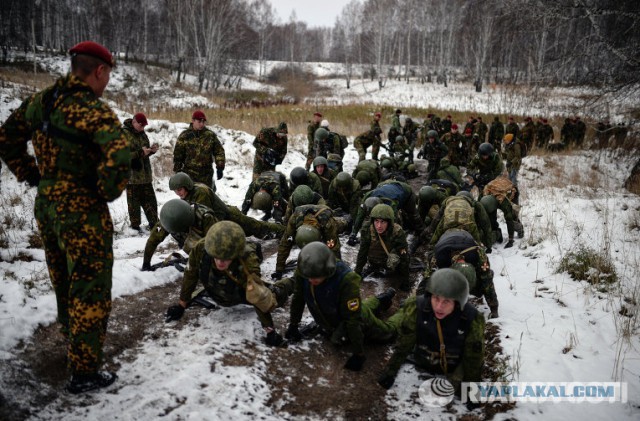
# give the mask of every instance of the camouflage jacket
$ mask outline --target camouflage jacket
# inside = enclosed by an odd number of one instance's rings
[[[368,172],[371,180],[371,189],[375,188],[381,179],[382,178],[382,174],[380,166],[378,162],[374,160],[363,160],[358,163],[351,176],[355,179],[359,172]]]
[[[502,159],[497,152],[493,152],[488,160],[483,160],[477,153],[468,166],[468,173],[476,172],[485,177],[489,181],[501,175],[504,170],[504,165]]]
[[[367,262],[376,267],[385,267],[388,256],[387,252],[395,254],[405,259],[408,265],[408,256],[407,251],[408,247],[407,240],[407,235],[400,225],[396,223],[390,224],[386,231],[380,236],[375,229],[374,224],[370,223],[361,230],[361,240],[356,262],[355,271],[361,274],[364,267]],[[386,251],[382,245],[382,240],[385,243]]]
[[[504,145],[504,150],[506,165],[508,171],[513,170],[519,170],[521,166],[522,156],[522,149],[519,141],[514,140],[509,143]]]
[[[451,164],[458,166],[462,166],[466,165],[468,157],[470,145],[468,143],[466,138],[459,133],[454,133],[450,132],[443,135],[440,141],[445,144],[448,149],[448,157]]]
[[[514,122],[511,122],[506,125],[504,130],[505,134],[507,134],[511,133],[516,137],[518,136],[520,129],[518,124]]]
[[[324,205],[305,205],[297,207],[290,218],[288,219],[287,226],[279,244],[276,263],[276,271],[284,271],[286,261],[294,244],[297,229],[304,224],[308,224],[315,225],[320,232],[322,241],[333,251],[337,258],[340,258],[340,248],[341,248],[336,221],[330,208]]]
[[[437,179],[441,179],[448,180],[456,184],[459,188],[462,184],[462,177],[459,170],[457,166],[451,164],[448,158],[444,158],[440,160],[440,165],[435,177]]]
[[[308,173],[308,186],[315,192],[321,195],[323,193],[321,180],[314,172],[310,171]],[[291,195],[298,186],[291,181],[289,183],[289,191]]]
[[[400,120],[399,115],[395,114],[394,115],[392,118],[391,128],[395,129],[398,133],[401,133],[402,131],[402,127],[400,123]]]
[[[441,320],[443,327],[445,350],[451,349],[447,345],[458,339],[449,335],[449,331],[464,335],[462,339],[461,355],[452,356],[458,364],[448,367],[447,377],[459,394],[461,382],[480,382],[482,377],[482,368],[485,356],[484,337],[485,321],[482,313],[465,311],[465,313],[475,313],[475,317],[468,321],[469,326],[466,330],[454,329],[448,329],[450,323],[457,327],[462,315],[457,302],[453,313]],[[434,358],[435,364],[428,364],[429,354],[439,356],[439,349],[432,349],[419,346],[417,333],[418,329],[418,315],[417,296],[410,296],[395,314],[387,321],[397,327],[398,337],[393,354],[384,372],[395,377],[401,366],[412,352],[416,353],[415,357],[416,365],[428,370],[432,374],[441,374],[442,370],[439,363],[439,358]],[[436,319],[430,304],[430,295],[427,295],[427,302],[423,311],[423,319],[426,326],[435,326]],[[428,343],[440,343],[436,333],[435,337],[426,338]],[[465,306],[465,310],[473,306],[468,302]],[[447,354],[448,361],[450,356]]]
[[[363,193],[358,180],[352,180],[351,186],[346,189],[341,188],[337,186],[336,178],[334,179],[329,186],[327,204],[330,208],[335,209],[340,208],[354,219],[355,219]]]
[[[144,157],[143,147],[150,148],[150,143],[147,134],[143,131],[138,133],[133,127],[131,118],[124,121],[122,129],[128,140],[131,153],[131,176],[128,184],[143,184],[152,183],[153,179],[152,174],[152,170],[150,160],[150,155]]]
[[[548,123],[544,123],[539,125],[536,133],[536,137],[537,141],[541,144],[545,144],[552,140],[554,136],[554,132],[552,127]]]
[[[370,131],[375,137],[380,138],[382,131],[379,121],[378,121],[374,119],[371,123]]]
[[[474,133],[478,134],[480,139],[480,143],[483,143],[486,139],[487,133],[489,129],[486,123],[479,121],[475,125],[474,129]]]
[[[407,139],[409,147],[413,149],[417,140],[418,134],[420,130],[420,126],[415,122],[411,121],[411,122],[405,124],[403,131],[403,136]]]
[[[251,183],[245,195],[245,201],[251,201],[256,192],[265,191],[271,196],[273,201],[276,202],[288,197],[288,188],[286,178],[282,173],[275,171],[264,171],[256,180]]]
[[[206,127],[199,131],[193,130],[191,123],[189,128],[182,132],[179,136],[174,149],[174,155],[173,159],[174,165],[173,169],[174,173],[180,172],[202,174],[209,174],[213,175],[213,168],[212,166],[215,159],[216,169],[225,169],[225,151],[215,133]]]
[[[277,154],[281,163],[285,158],[287,151],[287,136],[281,137],[277,136],[278,132],[277,128],[262,128],[254,140],[253,145],[256,150],[256,158],[262,160],[262,157],[267,150],[268,149],[273,149]]]
[[[307,158],[314,158],[316,155],[315,134],[316,130],[320,127],[320,123],[318,122],[309,121],[309,125],[307,127],[307,137],[308,143]]]
[[[195,215],[195,219],[187,234],[186,238],[182,247],[184,251],[188,253],[200,239],[204,237],[211,226],[220,220],[212,210],[204,206],[196,204],[192,204]],[[144,252],[143,265],[149,264],[154,253],[158,246],[170,233],[164,229],[159,220],[151,231],[150,236],[146,243]]]
[[[285,213],[283,219],[284,224],[287,224],[290,218],[295,210],[296,206],[292,196],[290,196],[290,200],[287,202],[286,207]],[[314,196],[312,202],[309,204],[316,205],[327,205],[326,201],[321,194],[314,191]]]
[[[309,172],[315,174],[318,178],[321,184],[322,190],[321,194],[323,198],[327,198],[330,184],[337,174],[337,171],[332,170],[327,167],[322,175],[318,174],[315,168]]]
[[[501,121],[494,121],[491,125],[489,132],[489,141],[493,143],[497,143],[502,142],[505,133],[504,126]]]
[[[535,127],[533,122],[530,121],[529,120],[521,130],[518,137],[528,145],[532,143],[535,136]]]
[[[196,182],[193,189],[187,193],[189,194],[183,199],[191,204],[197,204],[202,205],[212,210],[218,220],[226,220],[228,216],[227,206],[213,191],[210,187],[204,184]]]
[[[431,163],[438,163],[443,157],[447,156],[449,151],[448,147],[444,143],[437,139],[435,139],[432,144],[428,139],[422,148],[422,154],[424,158]]]
[[[38,195],[57,199],[69,195],[86,198],[91,202],[109,202],[119,197],[126,186],[130,171],[130,151],[126,138],[122,133],[119,120],[113,111],[95,95],[89,86],[74,75],[68,75],[57,80],[54,85],[27,98],[9,117],[0,129],[0,156],[20,181],[27,181],[34,186],[39,180]],[[47,105],[52,104],[49,119],[49,135],[43,133],[43,119]],[[35,158],[27,153],[28,141],[33,143]]]
[[[260,283],[261,272],[259,259],[255,252],[247,245],[241,258],[234,259],[227,270],[221,271],[216,268],[214,259],[207,254],[204,246],[205,240],[201,239],[193,248],[189,254],[188,263],[185,270],[180,293],[180,300],[189,303],[197,286],[200,281],[215,302],[223,306],[232,306],[240,304],[249,304],[246,300],[246,288],[248,276],[255,276]],[[257,315],[263,327],[273,327],[272,314],[263,312],[254,306]]]

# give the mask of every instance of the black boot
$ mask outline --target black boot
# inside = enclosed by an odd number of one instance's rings
[[[396,294],[396,290],[393,288],[388,288],[386,291],[380,294],[376,295],[376,297],[379,301],[379,305],[375,312],[376,315],[381,313],[387,310],[391,307],[393,299]]]
[[[115,373],[104,371],[88,374],[74,374],[67,386],[68,391],[73,394],[77,394],[101,388],[106,387],[114,383],[117,377]]]

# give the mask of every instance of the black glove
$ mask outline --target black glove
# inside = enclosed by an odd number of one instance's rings
[[[151,269],[150,263],[143,263],[141,270],[142,271],[150,271]]]
[[[303,338],[302,334],[301,334],[297,325],[291,325],[291,323],[285,333],[285,338],[291,341],[292,342],[298,342],[302,340]]]
[[[357,243],[357,235],[355,234],[351,234],[348,239],[347,244],[351,246],[355,246]]]
[[[278,347],[283,346],[286,342],[283,337],[274,330],[271,330],[267,335],[265,341],[268,346],[273,346]]]
[[[492,248],[490,247],[488,248],[486,248],[486,254],[491,254],[492,252]]]
[[[271,278],[275,280],[279,280],[282,279],[283,273],[282,271],[277,271],[272,274],[271,273]]]
[[[242,214],[247,215],[248,211],[250,208],[251,202],[252,204],[251,200],[245,200],[242,205],[242,206],[241,210]]]
[[[223,176],[223,171],[225,171],[221,168],[218,168],[216,171],[217,176],[217,180],[220,180]]]
[[[366,358],[364,355],[361,355],[353,354],[347,361],[344,366],[344,368],[353,371],[361,371]]]
[[[395,376],[392,375],[387,373],[385,373],[379,376],[377,381],[380,386],[387,390],[391,388],[395,381]]]
[[[169,307],[166,313],[165,323],[166,322],[168,322],[178,320],[182,317],[185,311],[185,308],[180,305],[175,305],[170,307]]]
[[[506,243],[504,248],[509,248],[513,247],[514,243],[514,240],[513,239],[509,239],[507,243]]]
[[[420,150],[417,155],[417,159],[422,159],[424,155],[422,150]]]
[[[36,170],[28,175],[25,180],[25,181],[29,186],[33,187],[37,187],[39,184],[41,178],[40,173]]]

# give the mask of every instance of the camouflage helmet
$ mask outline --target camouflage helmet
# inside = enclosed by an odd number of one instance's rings
[[[457,301],[462,309],[467,302],[469,293],[469,285],[467,280],[463,274],[457,270],[449,268],[442,268],[444,269],[439,269],[432,274],[427,283],[426,291],[433,295],[437,295],[449,299]]]
[[[389,221],[392,225],[394,221],[394,212],[392,207],[386,204],[379,204],[374,206],[370,214],[371,219],[381,219]]]
[[[371,182],[371,177],[368,171],[359,171],[356,175],[355,177],[359,182],[361,186],[365,186],[369,183]]]
[[[395,141],[398,142],[402,142],[404,141],[404,137],[402,135],[398,135],[397,137],[396,135]]]
[[[481,156],[489,156],[493,153],[494,149],[492,145],[488,143],[483,143],[479,146],[478,153]]]
[[[418,197],[419,196],[420,203],[430,203],[434,202],[439,199],[438,195],[438,191],[434,188],[430,186],[423,186],[419,191]]]
[[[292,200],[294,207],[310,204],[313,203],[314,193],[310,187],[306,185],[299,185],[292,194]]]
[[[485,195],[480,199],[480,203],[484,206],[485,209],[488,214],[491,214],[497,211],[498,205],[497,199],[492,195]]]
[[[351,176],[348,173],[344,172],[340,172],[336,177],[336,186],[343,189],[347,189],[351,187],[352,185],[353,180]]]
[[[337,262],[334,254],[327,245],[318,241],[316,242],[312,242],[303,247],[298,257],[298,269],[303,277],[308,278],[326,278],[330,277],[335,273]]]
[[[240,256],[244,251],[246,240],[245,234],[241,226],[234,222],[230,221],[221,221],[216,223],[210,228],[205,237],[205,249],[208,254],[213,257],[222,260],[232,260]]]
[[[271,210],[273,205],[273,201],[271,196],[267,191],[261,190],[254,194],[251,205],[253,209],[261,210],[265,212]]]
[[[324,166],[328,167],[328,161],[325,157],[321,156],[315,157],[312,163],[313,168],[315,169],[315,167],[321,165],[326,165]]]
[[[468,198],[471,202],[472,205],[475,201],[475,200],[473,196],[470,192],[465,190],[461,190],[455,195],[458,196],[462,196]]]
[[[195,212],[189,203],[181,199],[176,198],[170,200],[163,205],[159,215],[160,223],[164,229],[171,233],[184,233],[188,232],[190,227],[195,223]]]
[[[189,175],[183,172],[179,172],[169,178],[169,186],[170,190],[174,191],[180,188],[184,188],[189,191],[193,190],[194,186],[194,182]]]
[[[433,138],[437,139],[438,137],[438,135],[437,131],[433,130],[429,130],[427,133],[427,138]]]
[[[321,240],[321,236],[320,232],[317,227],[310,225],[304,224],[297,228],[295,238],[295,242],[298,247],[302,248],[306,245],[312,242]]]
[[[366,210],[370,212],[376,205],[383,203],[382,199],[378,198],[380,197],[371,196],[367,198],[366,198],[364,202],[364,206]]]
[[[290,176],[291,182],[297,186],[307,184],[309,180],[308,172],[302,167],[296,167],[291,171]]]
[[[417,173],[417,169],[415,164],[412,163],[407,166],[407,171],[409,174],[413,174]]]
[[[457,262],[452,264],[451,268],[456,270],[463,274],[467,280],[469,287],[469,291],[473,291],[476,285],[476,272],[475,268],[471,263],[465,262]]]
[[[320,127],[315,131],[314,136],[314,140],[317,141],[324,141],[329,136],[329,132],[326,128],[322,127]]]
[[[277,128],[277,130],[280,134],[281,133],[287,134],[288,132],[288,128],[286,123],[284,122],[280,122]]]
[[[381,164],[380,164],[382,168],[389,169],[390,169],[394,166],[391,158],[387,157],[387,158],[382,159]]]

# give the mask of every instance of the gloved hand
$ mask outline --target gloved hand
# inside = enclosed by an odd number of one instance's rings
[[[378,377],[377,381],[380,386],[387,390],[391,388],[395,381],[395,376],[392,375],[387,373],[384,373]]]
[[[223,176],[223,171],[225,171],[221,168],[219,168],[216,170],[217,180],[220,180]]]
[[[185,308],[178,304],[179,305],[174,305],[168,308],[166,315],[165,322],[168,322],[178,320],[182,317],[185,311]]]
[[[355,246],[357,243],[357,235],[355,234],[351,234],[348,239],[347,244],[351,246]]]
[[[281,271],[277,271],[272,274],[271,273],[271,278],[275,280],[279,280],[282,279],[283,275],[283,272]]]
[[[297,342],[301,341],[303,337],[299,330],[298,326],[290,324],[288,328],[285,333],[285,338],[291,341],[292,342]]]
[[[141,271],[150,271],[151,269],[150,263],[144,262],[142,266]]]
[[[394,271],[398,265],[400,261],[400,256],[394,253],[390,253],[388,256],[387,262],[386,263],[387,269],[391,270],[389,271]]]
[[[506,243],[504,248],[509,248],[513,247],[514,243],[514,240],[510,238],[507,243]]]
[[[417,155],[417,157],[416,155],[417,159],[422,159],[424,155],[422,150],[420,150]]]
[[[364,355],[361,355],[353,354],[347,361],[344,366],[344,368],[353,371],[361,371],[366,358]]]
[[[37,187],[39,184],[41,178],[40,174],[37,170],[32,173],[29,174],[25,180],[26,183],[31,187]]]
[[[491,247],[487,247],[485,252],[487,253],[485,254],[490,254],[492,253],[492,249]]]
[[[241,210],[242,214],[247,215],[248,211],[250,208],[251,202],[252,204],[251,200],[245,200],[242,205],[242,206]]]
[[[273,346],[278,347],[283,346],[286,342],[283,337],[274,330],[271,330],[266,336],[265,341],[268,346]]]

